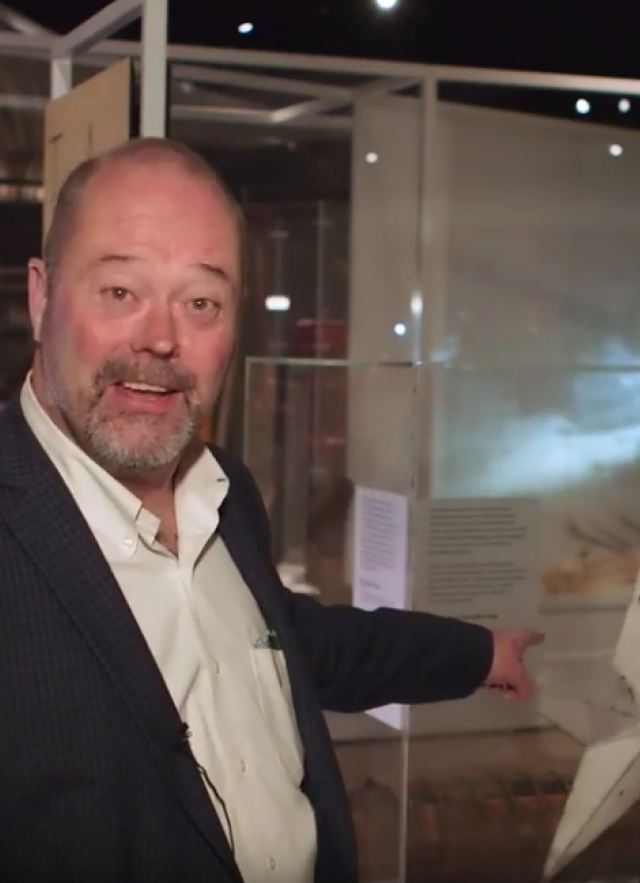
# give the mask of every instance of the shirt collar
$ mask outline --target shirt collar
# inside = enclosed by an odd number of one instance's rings
[[[66,483],[94,533],[101,533],[117,543],[123,552],[133,555],[138,537],[149,545],[154,544],[160,525],[159,519],[145,508],[140,500],[83,451],[78,445],[55,425],[36,397],[29,374],[22,388],[20,402],[27,423]],[[219,521],[219,509],[227,495],[229,484],[228,478],[209,449],[203,446],[202,452],[177,479],[175,493],[177,522],[182,536],[187,532],[201,540],[212,535],[216,531]]]

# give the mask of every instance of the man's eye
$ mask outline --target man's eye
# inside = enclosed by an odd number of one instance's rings
[[[200,297],[192,300],[191,302],[191,308],[196,312],[203,313],[201,312],[216,311],[220,309],[220,305],[212,299],[204,297]]]
[[[119,286],[111,286],[103,289],[103,294],[110,299],[119,302],[125,301],[130,295],[129,289]]]

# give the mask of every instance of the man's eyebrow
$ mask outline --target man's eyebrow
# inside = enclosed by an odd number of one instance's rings
[[[91,262],[91,266],[101,266],[106,264],[117,263],[124,264],[141,262],[142,258],[134,255],[123,253],[107,253],[97,258]],[[231,274],[222,267],[208,262],[195,262],[190,265],[191,268],[198,270],[233,285],[233,280]]]
[[[200,270],[211,276],[233,286],[234,282],[230,274],[222,267],[206,262],[197,262],[191,265],[195,269]]]
[[[122,253],[107,253],[91,261],[91,267],[97,267],[108,264],[115,263],[119,263],[123,264],[132,263],[140,261],[140,258],[133,255]]]
[[[239,286],[232,273],[227,270],[222,266],[205,261],[203,262],[199,261],[191,264],[191,268],[202,272],[231,288],[235,291]],[[124,253],[108,253],[98,257],[91,262],[90,267],[92,269],[111,264],[119,264],[123,265],[138,264],[143,262],[143,258],[135,255]]]

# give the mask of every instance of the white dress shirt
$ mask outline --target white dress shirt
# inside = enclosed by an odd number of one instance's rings
[[[136,498],[58,429],[39,404],[28,377],[20,398],[26,421],[60,473],[99,544],[159,668],[182,719],[189,727],[193,752],[224,803],[225,812],[212,789],[208,788],[246,883],[313,883],[317,844],[314,812],[302,791],[303,753],[293,707],[286,664],[281,651],[259,646],[268,629],[256,603],[217,532],[220,508],[230,483],[212,454],[207,449],[175,485],[175,504],[178,533],[178,555],[171,554],[157,540],[160,523]]]

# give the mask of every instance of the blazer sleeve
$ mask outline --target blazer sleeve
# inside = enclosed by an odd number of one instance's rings
[[[477,625],[429,614],[383,609],[367,612],[345,605],[324,605],[307,596],[291,592],[281,584],[284,602],[292,619],[323,708],[330,711],[359,712],[392,703],[417,704],[459,699],[470,695],[482,686],[493,662],[493,637],[489,630]],[[245,517],[250,523],[261,550],[272,568],[271,534],[268,516],[253,477],[244,465],[223,455],[221,459],[233,487],[240,497]]]

